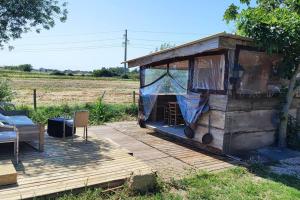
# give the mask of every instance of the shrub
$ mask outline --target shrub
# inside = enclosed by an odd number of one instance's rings
[[[93,76],[98,77],[110,77],[117,76],[117,74],[116,74],[110,70],[105,68],[103,68],[99,70],[94,70],[92,73]]]
[[[91,103],[76,105],[71,106],[66,104],[56,106],[38,107],[37,111],[35,111],[31,108],[25,107],[17,108],[19,109],[28,110],[31,118],[36,122],[47,123],[47,120],[50,118],[62,116],[68,117],[72,117],[74,112],[80,110],[87,110],[90,112],[89,123],[92,125],[97,125],[102,124],[108,122],[124,120],[133,119],[137,116],[137,106],[134,105],[108,104],[103,103],[99,98],[95,103]]]
[[[18,68],[20,71],[29,72],[31,72],[33,68],[31,64],[21,64],[23,65],[19,65]]]
[[[56,70],[50,73],[50,75],[64,76],[66,74],[58,70]]]
[[[129,78],[128,74],[124,74],[120,77],[123,79],[129,79]]]
[[[10,86],[8,79],[0,79],[0,101],[5,102],[10,102],[13,98],[14,94],[11,87]]]

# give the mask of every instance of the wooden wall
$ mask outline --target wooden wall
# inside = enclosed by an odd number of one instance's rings
[[[204,134],[208,133],[209,121],[209,114],[211,118],[210,123],[211,128],[210,130],[213,137],[213,139],[212,144],[208,145],[221,151],[223,150],[223,142],[225,127],[225,120],[226,112],[228,97],[227,95],[223,95],[211,94],[209,98],[209,102],[210,110],[209,112],[202,115],[199,120],[197,128],[195,132],[195,137],[193,140],[200,142],[202,142],[202,138]]]
[[[237,99],[229,97],[228,100],[226,115],[225,120],[225,127],[223,145],[223,152],[230,154],[240,154],[246,151],[252,150],[274,144],[276,140],[276,131],[278,126],[279,120],[279,111],[278,111],[280,102],[278,97],[268,98],[241,98]],[[291,107],[290,113],[294,116],[299,103],[299,100],[295,99]]]
[[[213,142],[208,145],[227,154],[237,154],[274,144],[276,137],[276,130],[279,122],[278,113],[279,99],[275,97],[271,98],[250,98],[236,99],[226,95],[219,95],[215,94],[210,96],[209,104],[210,106],[210,111],[202,115],[199,120],[194,140],[202,143],[202,138],[204,134],[208,133],[209,119],[209,114],[211,117],[211,133],[213,136]],[[290,114],[296,116],[296,109],[299,104],[299,99],[295,99],[292,104]]]

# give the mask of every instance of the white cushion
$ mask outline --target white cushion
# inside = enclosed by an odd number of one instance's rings
[[[5,132],[0,132],[0,142],[11,141],[15,140],[17,136],[16,132],[12,131],[3,131]]]

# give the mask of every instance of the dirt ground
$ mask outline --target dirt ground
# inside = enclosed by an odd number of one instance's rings
[[[13,102],[19,105],[29,105],[33,104],[33,89],[37,89],[37,101],[38,105],[42,105],[71,104],[77,104],[81,103],[94,102],[105,90],[104,102],[109,103],[131,103],[133,100],[133,91],[138,91],[138,81],[120,80],[76,80],[64,79],[20,78],[10,78],[11,84],[16,94]]]

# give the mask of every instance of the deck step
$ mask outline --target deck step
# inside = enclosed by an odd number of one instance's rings
[[[2,160],[4,161],[0,161],[0,186],[15,184],[17,183],[17,173],[11,160]]]

